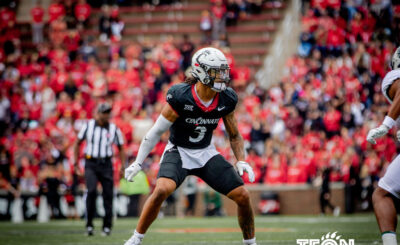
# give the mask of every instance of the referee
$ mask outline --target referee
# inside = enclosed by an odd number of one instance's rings
[[[124,141],[120,129],[114,124],[109,122],[111,110],[111,105],[107,103],[101,103],[97,109],[97,117],[88,121],[82,128],[78,134],[76,142],[74,146],[74,165],[75,173],[79,176],[83,176],[78,165],[79,149],[82,142],[86,139],[85,158],[85,180],[87,189],[86,204],[86,231],[88,236],[93,236],[93,220],[96,208],[97,188],[98,180],[101,183],[105,214],[103,221],[102,235],[110,236],[112,224],[113,179],[113,169],[111,160],[113,155],[112,144],[114,143],[118,146],[122,167],[125,163],[125,157],[123,147]]]

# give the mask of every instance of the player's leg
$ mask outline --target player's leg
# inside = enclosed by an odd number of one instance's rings
[[[176,184],[174,180],[167,178],[158,178],[156,184],[156,186],[153,192],[147,200],[146,200],[136,228],[136,231],[141,234],[145,234],[147,230],[153,222],[157,217],[160,210],[162,204],[167,198],[176,188]]]
[[[238,219],[240,227],[242,231],[244,240],[248,240],[249,242],[244,244],[255,244],[255,239],[253,243],[251,240],[255,237],[254,216],[250,200],[249,192],[244,186],[240,186],[228,193],[227,196],[231,199],[236,202],[238,209]]]
[[[85,179],[87,191],[86,196],[86,221],[87,235],[91,236],[92,234],[93,236],[93,220],[95,213],[96,208],[97,188],[97,183],[98,181],[96,173],[94,167],[95,169],[94,163],[89,160],[86,160],[85,165]]]
[[[153,192],[146,201],[142,211],[135,231],[132,237],[127,241],[126,241],[125,245],[140,245],[145,233],[153,222],[157,217],[162,204],[167,197],[183,182],[187,175],[188,171],[182,168],[181,158],[177,149],[173,148],[165,152],[162,160],[158,174],[157,178],[156,186]]]
[[[392,195],[387,191],[379,187],[377,187],[374,192],[372,197],[374,209],[378,224],[381,232],[396,232],[397,220],[396,209],[394,203],[392,199]]]
[[[245,187],[243,181],[236,171],[233,166],[220,155],[216,155],[208,161],[204,167],[193,173],[201,178],[215,190],[227,196],[234,201],[235,201],[238,206],[238,217],[239,225],[242,230],[244,241],[243,239],[244,244],[256,245],[255,239],[254,216],[250,200],[249,193]]]
[[[400,188],[400,183],[398,180],[398,176],[400,176],[400,158],[398,155],[394,161],[390,164],[384,176],[380,180],[378,184],[379,187],[374,191],[372,199],[375,213],[380,230],[382,234],[383,245],[390,245],[397,244],[396,234],[397,222],[397,218],[396,209],[394,204],[393,197],[399,198]]]
[[[146,201],[145,203],[136,228],[133,234],[130,239],[126,241],[124,245],[140,245],[142,241],[147,230],[157,217],[160,210],[161,206],[164,201],[176,188],[176,183],[171,179],[161,177],[157,179],[156,186],[153,192]]]

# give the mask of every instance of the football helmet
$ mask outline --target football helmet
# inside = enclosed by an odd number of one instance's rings
[[[208,86],[216,92],[220,92],[225,90],[229,84],[230,80],[230,70],[227,59],[223,53],[219,50],[215,48],[207,47],[199,50],[193,55],[191,64],[192,68],[191,72],[192,76],[198,79],[202,83]]]
[[[400,69],[400,47],[398,47],[392,57],[391,62],[391,68],[392,70],[399,69]]]

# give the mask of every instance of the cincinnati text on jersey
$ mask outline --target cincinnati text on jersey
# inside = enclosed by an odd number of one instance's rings
[[[204,124],[218,124],[218,123],[220,119],[221,118],[211,119],[207,119],[200,117],[198,118],[186,118],[185,121],[186,123],[199,125]]]

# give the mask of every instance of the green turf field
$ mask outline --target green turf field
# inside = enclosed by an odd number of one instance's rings
[[[271,244],[296,244],[296,239],[300,238],[309,239],[318,239],[327,233],[336,231],[345,239],[355,239],[355,244],[380,244],[380,238],[376,222],[373,214],[335,217],[303,216],[256,216],[256,234],[258,245]],[[113,245],[122,244],[129,238],[138,219],[121,218],[116,220],[112,235],[108,237],[102,237],[100,233],[101,221],[96,219],[95,228],[95,237],[85,237],[84,232],[84,221],[54,221],[44,224],[40,224],[34,221],[29,221],[22,224],[12,224],[8,222],[0,222],[0,245],[25,244],[29,245],[38,244],[48,245],[59,244],[68,245],[101,244]],[[161,245],[165,244],[174,245],[188,244],[192,245],[209,244],[241,244],[241,233],[237,231],[238,225],[235,217],[219,217],[215,218],[165,218],[156,220],[144,240],[144,245]]]

